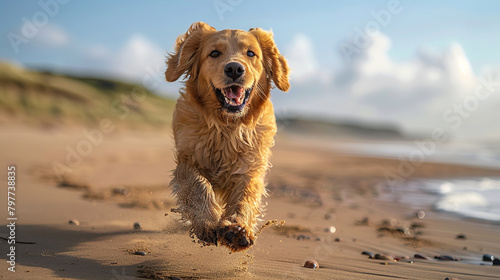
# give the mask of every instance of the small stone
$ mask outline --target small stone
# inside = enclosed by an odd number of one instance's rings
[[[145,256],[147,253],[143,251],[137,251],[133,254],[138,255]]]
[[[496,265],[500,265],[500,259],[496,258],[493,260],[493,265],[496,266]]]
[[[444,279],[446,280],[460,280],[457,278],[451,278],[447,277],[447,278]]]
[[[374,259],[375,259],[385,260],[394,261],[394,257],[393,257],[389,255],[379,254],[377,254],[379,253],[375,254]]]
[[[183,280],[181,278],[175,277],[169,277],[170,280]]]
[[[464,234],[458,234],[456,237],[456,239],[464,240],[467,239],[466,235]]]
[[[415,261],[412,260],[408,261],[408,263],[413,264],[414,262]]]
[[[454,258],[450,256],[446,255],[438,255],[440,256],[435,256],[434,258],[439,260],[448,261],[456,261],[460,260],[458,258]]]
[[[325,232],[335,233],[336,232],[336,228],[333,226],[330,227],[325,229]]]
[[[319,268],[319,264],[314,260],[307,260],[304,265],[304,267],[313,269],[318,268]]]
[[[69,224],[78,225],[76,226],[80,225],[80,222],[76,219],[71,219],[69,222]]]
[[[308,240],[311,238],[309,236],[303,235],[298,235],[297,238],[297,240]]]
[[[364,255],[368,255],[370,258],[374,258],[375,255],[372,253],[368,251],[364,251],[360,254]]]
[[[131,193],[130,192],[127,188],[114,188],[112,191],[114,195],[118,195],[127,196]]]
[[[343,242],[343,239],[341,238],[335,238],[335,240],[333,241],[338,242]]]
[[[419,219],[423,219],[425,216],[425,212],[421,210],[422,211],[418,211],[416,215]]]
[[[419,254],[415,254],[414,257],[416,259],[430,260],[429,259],[429,258],[423,255]]]
[[[495,260],[495,256],[488,254],[484,254],[482,258],[483,261],[493,262]]]
[[[335,215],[331,213],[327,213],[326,215],[325,213],[325,220],[336,220],[336,216]]]
[[[142,228],[140,223],[139,222],[135,222],[133,226],[135,230],[141,230]]]

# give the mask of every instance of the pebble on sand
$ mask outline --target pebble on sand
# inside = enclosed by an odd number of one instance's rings
[[[364,251],[360,254],[364,255],[368,255],[370,258],[374,258],[374,256],[376,255],[371,252],[367,251]]]
[[[440,256],[435,256],[434,258],[439,260],[448,261],[458,261],[461,259],[457,258],[453,258],[452,256],[444,255],[438,255]]]
[[[76,219],[71,219],[69,222],[69,224],[78,225],[76,226],[80,225],[80,222]]]
[[[335,215],[331,213],[327,213],[326,215],[325,213],[325,220],[334,220],[332,221],[336,220],[336,216]]]
[[[460,239],[463,240],[467,239],[466,235],[464,234],[458,234],[456,237],[456,239]]]
[[[130,192],[127,188],[120,187],[122,188],[114,188],[112,191],[114,195],[118,195],[127,196],[131,193]]]
[[[143,251],[137,251],[133,254],[138,255],[145,256],[147,253]]]
[[[444,279],[446,280],[460,280],[457,278],[451,278],[447,277],[447,278]]]
[[[141,230],[142,228],[140,223],[139,222],[135,222],[133,226],[135,230]]]
[[[397,256],[393,258],[397,261],[404,260],[408,260],[411,258],[408,256]]]
[[[496,265],[494,266],[499,265],[500,265],[500,259],[496,258],[493,260],[493,265]]]
[[[319,268],[319,264],[314,260],[307,260],[304,265],[304,267],[309,268],[316,269],[314,268]]]
[[[385,260],[394,261],[394,257],[393,257],[389,255],[380,254],[376,253],[378,254],[375,254],[374,259]]]
[[[493,262],[495,258],[495,256],[488,254],[484,254],[482,258],[483,261]]]
[[[310,236],[304,235],[298,235],[297,238],[297,240],[309,240],[310,238]]]
[[[421,210],[422,211],[418,211],[416,215],[419,219],[423,219],[425,216],[425,212]]]
[[[415,254],[414,257],[416,259],[430,260],[429,259],[429,258],[423,255],[419,254]]]
[[[327,228],[326,227],[325,232],[334,233],[336,232],[336,228],[333,226]]]

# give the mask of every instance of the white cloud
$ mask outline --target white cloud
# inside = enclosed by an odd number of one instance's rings
[[[166,93],[173,97],[177,96],[178,91],[181,85],[177,83],[173,83],[167,84],[164,77],[164,73],[166,69],[165,58],[166,53],[157,45],[148,39],[141,35],[132,35],[125,43],[122,47],[117,50],[112,50],[105,46],[99,45],[95,45],[83,48],[80,50],[83,54],[82,69],[93,69],[102,73],[121,79],[129,80],[142,85],[150,90],[162,93]]]
[[[142,80],[146,75],[163,73],[165,69],[165,52],[155,44],[144,37],[140,35],[134,35],[129,39],[121,50],[117,54],[113,63],[114,70],[120,75],[129,78]]]
[[[69,35],[61,27],[52,24],[48,24],[38,29],[38,32],[34,38],[35,42],[51,48],[58,48],[63,47],[68,45],[70,41]]]
[[[349,63],[330,72],[330,77],[323,77],[324,85],[318,83],[317,72],[326,73],[321,68],[320,62],[314,56],[314,45],[303,35],[297,35],[285,52],[292,68],[296,73],[292,80],[290,96],[274,95],[276,105],[289,111],[298,111],[305,113],[327,116],[356,118],[368,121],[384,121],[396,123],[409,132],[431,131],[435,126],[450,130],[450,124],[444,121],[443,113],[472,94],[478,83],[478,78],[473,72],[464,50],[458,43],[451,44],[449,48],[439,53],[421,50],[410,60],[401,62],[393,60],[389,55],[391,40],[383,34],[372,35],[372,44],[364,49]],[[491,117],[500,118],[500,113],[491,104],[500,103],[500,98],[494,96],[486,101],[481,101],[480,108],[470,114],[470,118],[464,119],[460,128],[452,133],[461,137],[469,137],[473,131],[475,136],[491,137]],[[495,136],[500,137],[499,131]]]
[[[314,56],[315,51],[311,41],[305,34],[296,34],[289,45],[286,48],[283,53],[286,58],[291,69],[292,69],[290,77],[295,83],[300,83],[312,80],[320,80],[325,81],[328,77],[328,75],[324,69],[320,69],[315,57]]]

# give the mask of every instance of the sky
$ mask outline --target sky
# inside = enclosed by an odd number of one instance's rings
[[[493,141],[500,141],[500,130],[494,121],[500,119],[500,95],[498,91],[500,78],[500,37],[497,32],[500,25],[500,1],[418,1],[404,0],[364,1],[262,1],[236,0],[178,1],[115,1],[40,0],[36,1],[2,1],[0,12],[0,59],[32,68],[40,68],[81,75],[113,77],[138,82],[161,94],[177,97],[181,82],[167,83],[163,78],[165,56],[172,51],[176,37],[184,33],[193,22],[203,21],[218,29],[248,29],[254,27],[272,30],[277,46],[288,61],[292,70],[290,92],[284,93],[273,89],[272,98],[277,116],[303,115],[331,119],[346,119],[363,122],[396,124],[406,132],[431,137],[435,129],[443,129],[455,139]]]

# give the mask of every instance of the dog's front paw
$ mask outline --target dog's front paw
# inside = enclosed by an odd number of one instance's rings
[[[207,246],[212,245],[216,245],[217,247],[217,228],[215,228],[211,227],[206,224],[199,224],[192,227],[190,232],[192,237],[196,236],[200,242]]]
[[[226,246],[233,252],[237,252],[242,251],[247,249],[254,244],[254,240],[255,238],[252,231],[238,223],[234,223],[226,220],[222,222],[218,231],[218,240],[219,244]]]

